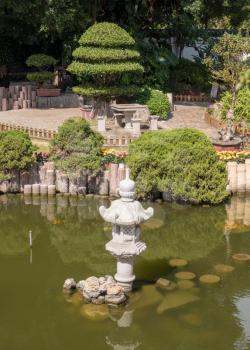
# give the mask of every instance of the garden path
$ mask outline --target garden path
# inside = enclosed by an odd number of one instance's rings
[[[216,128],[212,127],[205,122],[204,117],[204,106],[192,105],[176,104],[176,110],[172,113],[172,117],[166,121],[160,121],[159,126],[164,129],[189,128],[194,128],[199,130],[205,133],[208,137],[213,138],[218,137],[218,131]]]
[[[4,111],[0,111],[0,123],[11,123],[34,128],[43,129],[57,130],[58,126],[62,124],[64,120],[74,116],[80,116],[80,112],[79,108],[66,108],[62,109],[28,109]],[[178,104],[171,118],[166,121],[160,121],[159,124],[160,128],[167,129],[185,128],[186,127],[199,129],[210,137],[216,137],[218,133],[217,129],[210,126],[204,121],[204,106],[188,105],[184,105]],[[117,130],[108,131],[109,134],[119,134],[126,133],[123,129]]]

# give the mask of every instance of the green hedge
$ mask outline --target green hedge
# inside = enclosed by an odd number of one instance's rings
[[[146,88],[137,96],[136,100],[138,103],[145,104],[147,105],[152,116],[153,115],[158,115],[162,120],[166,120],[171,109],[170,107],[170,103],[166,95],[162,91],[153,89]]]
[[[33,153],[36,148],[33,146],[29,136],[25,133],[20,131],[7,131],[0,133],[0,181],[6,180],[12,178],[12,172],[17,170],[21,170],[27,168],[34,160]]]
[[[114,23],[104,22],[95,24],[88,29],[81,37],[79,41],[80,44],[86,46],[114,47],[119,47],[123,46],[127,47],[136,45],[134,39],[123,29]]]
[[[129,155],[127,161],[129,168],[130,166],[132,176],[136,179],[138,197],[145,198],[153,191],[166,191],[172,199],[185,201],[198,204],[199,203],[217,204],[221,202],[226,198],[228,194],[226,190],[227,178],[225,163],[220,160],[212,144],[206,135],[194,129],[178,129],[169,131],[146,132],[129,146]]]
[[[58,132],[50,144],[51,158],[55,163],[57,167],[69,175],[73,175],[82,169],[88,169],[96,173],[101,168],[102,155],[101,148],[103,144],[103,139],[100,134],[92,130],[88,122],[81,118],[71,118],[67,120],[58,128]]]

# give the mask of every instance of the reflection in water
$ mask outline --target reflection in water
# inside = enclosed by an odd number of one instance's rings
[[[46,349],[61,350],[83,346],[87,350],[127,349],[163,350],[227,350],[231,349],[244,350],[249,348],[250,343],[249,314],[250,293],[249,263],[237,264],[230,257],[236,253],[250,253],[250,214],[249,197],[233,197],[231,203],[213,208],[184,206],[165,204],[153,204],[156,213],[153,221],[144,226],[142,234],[148,245],[148,250],[136,265],[141,279],[136,282],[136,291],[129,300],[129,304],[122,307],[109,309],[109,314],[98,320],[87,318],[83,311],[82,300],[75,299],[65,303],[60,289],[63,281],[70,276],[80,279],[92,274],[97,275],[111,273],[115,270],[113,259],[105,251],[104,247],[111,233],[110,227],[105,225],[99,216],[98,209],[101,204],[101,200],[76,198],[65,196],[47,197],[0,196],[0,271],[1,277],[0,300],[1,317],[0,338],[0,348],[11,349],[42,350]],[[172,292],[157,288],[153,282],[158,275],[176,282],[175,277],[176,270],[168,265],[168,257],[179,257],[188,259],[188,266],[180,269],[194,272],[197,276],[194,291],[198,297],[194,302],[188,302],[187,294],[191,290],[181,293],[177,286]],[[199,284],[198,276],[205,273],[215,273],[214,266],[226,262],[225,237],[228,245],[228,264],[235,266],[234,271],[223,275],[221,283],[210,287]],[[29,249],[29,229],[33,232],[33,250]],[[29,265],[29,256],[33,251],[34,261]],[[164,311],[159,315],[159,305],[163,303]]]

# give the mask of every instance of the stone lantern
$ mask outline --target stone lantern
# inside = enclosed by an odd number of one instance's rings
[[[106,222],[112,223],[112,240],[106,244],[106,250],[117,258],[117,271],[114,277],[118,284],[123,287],[125,292],[128,292],[132,290],[132,286],[135,276],[133,273],[134,256],[141,254],[146,248],[146,244],[140,240],[140,224],[148,220],[153,214],[153,208],[144,209],[139,201],[135,201],[135,182],[130,179],[128,169],[126,169],[126,179],[121,181],[119,185],[119,193],[121,197],[120,199],[114,200],[109,208],[102,206],[99,209],[100,214]]]

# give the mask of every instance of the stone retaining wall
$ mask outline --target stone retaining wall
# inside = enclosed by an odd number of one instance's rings
[[[12,180],[8,181],[4,181],[0,183],[0,192],[5,193],[14,193],[23,192],[26,194],[37,194],[35,195],[44,194],[55,194],[56,192],[61,193],[75,195],[91,195],[112,196],[116,196],[119,184],[120,181],[125,178],[125,168],[123,164],[110,164],[108,168],[99,172],[98,175],[93,175],[90,171],[82,170],[76,178],[70,177],[60,171],[55,169],[53,162],[48,162],[41,166],[36,164],[28,171],[17,172],[13,174],[14,176]]]
[[[232,193],[241,193],[250,192],[250,159],[246,159],[245,163],[239,163],[231,161],[227,163],[228,179],[228,190]]]

